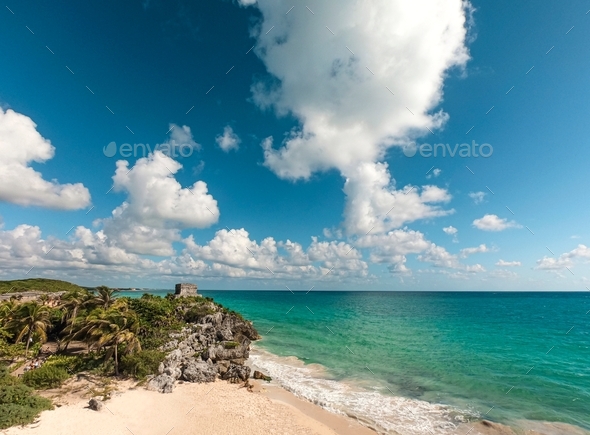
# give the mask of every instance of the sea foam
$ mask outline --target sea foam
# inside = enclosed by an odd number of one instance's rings
[[[478,417],[474,413],[444,405],[434,404],[425,401],[384,394],[355,385],[351,382],[331,380],[323,366],[316,364],[305,365],[302,361],[294,357],[279,357],[257,347],[252,352],[250,356],[251,363],[273,378],[279,385],[297,396],[320,406],[329,411],[351,417],[382,434],[418,435],[429,434],[441,435],[455,433],[458,426],[469,419]]]

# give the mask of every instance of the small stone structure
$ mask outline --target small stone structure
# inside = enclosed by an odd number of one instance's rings
[[[197,286],[196,284],[188,283],[180,283],[175,285],[175,296],[176,298],[180,297],[189,296],[198,296],[197,291]]]

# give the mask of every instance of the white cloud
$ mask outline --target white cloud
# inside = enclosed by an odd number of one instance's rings
[[[519,261],[507,261],[500,259],[496,264],[496,266],[503,267],[515,267],[520,266],[523,264]]]
[[[432,172],[427,175],[426,178],[429,179],[438,177],[442,172],[442,170],[437,168],[433,170],[432,171]]]
[[[492,214],[485,214],[482,218],[474,220],[472,225],[476,228],[485,231],[502,231],[509,228],[520,228],[520,225],[513,221],[509,221],[504,218],[500,218],[496,215]]]
[[[468,194],[470,198],[474,201],[475,204],[479,204],[485,201],[486,192],[479,191],[477,192],[471,192]]]
[[[480,244],[479,246],[475,247],[465,248],[460,251],[460,255],[462,258],[466,258],[470,255],[472,255],[478,253],[484,253],[489,252],[489,248],[484,244]]]
[[[188,154],[188,152],[182,148],[188,147],[192,150],[201,150],[202,146],[194,140],[190,127],[185,125],[181,127],[173,123],[169,124],[170,131],[168,140],[162,144],[157,145],[160,150],[168,148],[169,152],[166,153],[167,155]]]
[[[29,166],[31,162],[44,163],[54,157],[55,149],[48,140],[42,137],[36,129],[36,124],[27,116],[17,113],[10,109],[4,110],[0,107],[0,181],[0,200],[24,206],[38,206],[57,209],[71,210],[83,208],[90,204],[90,194],[87,188],[80,183],[72,184],[59,184],[56,180],[48,181],[44,180],[42,174]]]
[[[590,260],[590,248],[580,243],[576,248],[569,252],[562,254],[557,258],[549,257],[544,257],[537,261],[537,269],[548,270],[559,270],[567,267],[570,268],[574,266],[576,260],[583,259]]]
[[[257,0],[238,0],[238,2],[240,5],[245,7],[250,6],[256,4]]]
[[[431,185],[418,188],[407,186],[401,189],[396,189],[390,178],[386,163],[361,163],[353,170],[351,177],[347,177],[344,187],[344,191],[347,197],[344,226],[348,234],[365,234],[369,231],[374,232],[384,232],[414,221],[448,215],[454,212],[454,210],[443,210],[437,204],[450,202],[451,196],[447,190]]]
[[[443,111],[431,113],[442,99],[443,82],[449,68],[464,66],[469,57],[465,46],[467,1],[459,0],[426,0],[418,4],[400,0],[381,0],[365,3],[349,0],[336,3],[312,1],[309,6],[314,12],[313,16],[304,8],[297,8],[285,15],[292,5],[284,0],[265,0],[256,2],[263,18],[254,31],[257,41],[255,52],[265,64],[270,77],[252,85],[253,100],[263,109],[273,108],[278,115],[291,114],[299,120],[299,126],[291,131],[278,147],[273,147],[272,137],[262,141],[265,165],[283,179],[307,179],[315,172],[337,168],[346,180],[347,205],[345,215],[347,231],[355,233],[370,230],[372,220],[383,231],[413,220],[446,214],[415,195],[406,208],[396,207],[386,219],[384,215],[406,192],[393,189],[390,185],[391,177],[385,164],[376,162],[382,160],[388,148],[406,143],[410,139],[441,127],[448,117]],[[378,187],[374,188],[366,183],[377,179]],[[328,19],[331,32],[325,28]]]
[[[135,221],[144,223],[157,227],[164,226],[166,222],[172,222],[186,228],[205,228],[218,221],[219,213],[216,200],[208,192],[206,183],[202,181],[197,181],[191,186],[183,189],[173,176],[182,168],[181,164],[160,152],[156,152],[148,157],[139,159],[131,169],[129,163],[123,160],[117,161],[117,167],[114,177],[114,190],[126,192],[129,196],[125,206],[119,208],[112,214],[127,213],[133,216]]]
[[[457,228],[456,228],[452,226],[447,226],[449,227],[444,227],[443,230],[446,234],[451,235],[456,235],[458,232]]]
[[[464,66],[469,56],[464,44],[466,31],[465,1],[426,0],[420,4],[402,1],[380,0],[363,4],[350,0],[335,3],[313,2],[309,5],[314,11],[315,20],[305,9],[284,14],[292,5],[286,1],[267,0],[256,3],[264,18],[259,30],[256,51],[271,75],[280,81],[273,84],[260,82],[253,86],[254,98],[262,106],[272,105],[278,113],[292,112],[301,122],[301,129],[292,132],[280,150],[267,149],[265,153],[267,165],[283,178],[308,178],[312,172],[335,167],[345,172],[359,162],[373,162],[380,158],[385,150],[413,131],[427,132],[426,128],[438,128],[446,117],[442,113],[428,114],[441,101],[443,81],[447,70],[454,66]],[[329,20],[333,35],[318,20]],[[276,26],[270,34],[265,33],[272,25]],[[305,62],[301,62],[301,53],[305,53]],[[307,14],[299,20],[297,13]]]
[[[470,272],[478,272],[483,270],[482,266],[477,264],[472,266],[462,264],[456,255],[449,253],[444,247],[438,246],[425,238],[421,232],[404,228],[391,231],[385,234],[369,234],[358,238],[355,246],[359,248],[367,248],[371,249],[369,258],[372,263],[388,264],[390,272],[395,273],[408,274],[412,272],[406,267],[407,255],[416,253],[418,261],[431,263],[436,267],[455,269]]]
[[[205,166],[205,163],[202,159],[198,164],[192,168],[192,174],[196,176],[197,176],[204,170]]]
[[[432,263],[436,267],[461,270],[466,272],[473,273],[484,272],[485,268],[481,264],[467,265],[460,263],[456,255],[451,254],[442,247],[432,243],[430,247],[422,254],[417,257],[419,261]]]
[[[418,260],[424,262],[432,263],[436,267],[442,267],[456,269],[460,269],[461,266],[456,256],[452,254],[447,251],[443,247],[432,244],[423,254],[418,256]]]
[[[181,164],[161,152],[157,151],[147,157],[139,159],[131,169],[128,162],[121,160],[117,162],[117,167],[114,177],[114,190],[127,193],[127,199],[113,211],[111,217],[97,221],[103,224],[105,234],[123,248],[132,253],[158,255],[170,255],[174,253],[171,243],[180,240],[180,230],[186,228],[204,228],[216,223],[220,215],[216,200],[208,193],[206,182],[197,181],[190,187],[182,188],[173,176],[182,168]]]
[[[231,150],[235,150],[239,149],[239,145],[241,142],[240,138],[233,131],[232,127],[228,125],[224,129],[223,134],[216,137],[216,142],[223,151],[227,153]]]
[[[154,262],[129,253],[112,243],[101,230],[94,234],[88,229],[81,226],[72,231],[70,241],[52,238],[42,239],[40,227],[22,224],[11,230],[0,231],[0,269],[27,271],[33,266],[36,270],[33,275],[37,275],[39,270],[47,270],[51,271],[60,270],[70,271],[91,270],[107,270],[111,273],[116,272],[136,272],[148,270],[153,267]]]
[[[37,226],[20,225],[12,230],[0,230],[0,274],[7,270],[23,274],[34,266],[33,276],[38,276],[42,271],[54,273],[60,270],[62,274],[77,273],[84,271],[91,272],[93,277],[98,273],[126,273],[135,276],[154,276],[160,279],[164,276],[188,276],[294,280],[312,280],[325,279],[330,280],[370,278],[367,264],[362,260],[360,252],[344,242],[320,242],[314,238],[307,249],[292,241],[278,242],[269,237],[259,243],[249,238],[249,234],[243,229],[218,231],[213,239],[201,246],[195,243],[192,235],[182,241],[186,246],[182,254],[170,256],[158,262],[130,252],[121,246],[121,240],[111,238],[103,231],[94,232],[80,225],[71,233],[68,241],[53,238],[43,239]]]
[[[222,229],[216,232],[215,237],[205,245],[197,245],[191,235],[185,242],[187,247],[186,253],[197,259],[213,263],[218,270],[246,277],[289,278],[308,277],[306,278],[319,277],[329,274],[333,276],[347,276],[351,275],[366,276],[368,267],[357,250],[348,244],[336,241],[320,242],[316,238],[312,238],[312,242],[306,251],[300,244],[289,241],[279,243],[271,237],[267,237],[259,243],[250,239],[249,234],[245,229],[229,230]]]
[[[410,270],[405,266],[407,254],[418,254],[425,251],[433,244],[425,239],[422,233],[405,228],[392,231],[385,234],[371,234],[360,237],[355,245],[360,248],[372,248],[370,255],[370,261],[374,263],[384,264],[388,264],[390,272],[395,273],[410,273]]]
[[[453,243],[457,243],[459,242],[457,234],[458,234],[458,229],[452,226],[447,226],[449,227],[443,227],[443,232],[445,232],[447,234],[452,236],[452,241]]]

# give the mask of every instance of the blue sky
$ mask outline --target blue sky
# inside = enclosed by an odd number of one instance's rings
[[[145,2],[13,3],[0,12],[0,152],[0,217],[0,276],[9,279],[45,275],[91,285],[165,287],[182,280],[196,281],[201,288],[282,288],[434,290],[585,290],[590,256],[587,206],[589,146],[586,118],[590,112],[590,18],[588,1],[530,3],[501,1],[496,3],[424,0],[424,4],[384,1],[361,7],[359,2],[212,1],[201,4],[154,1]],[[450,145],[490,143],[490,157],[405,156],[413,146],[441,143]],[[159,144],[176,151],[176,158],[162,154],[121,156],[121,144]],[[108,158],[102,150],[115,141],[118,154]]]

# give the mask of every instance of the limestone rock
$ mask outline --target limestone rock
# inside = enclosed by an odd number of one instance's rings
[[[221,379],[228,380],[233,383],[237,383],[241,381],[245,381],[249,378],[251,370],[250,367],[242,365],[230,364],[230,366],[226,373],[221,376]]]
[[[204,362],[191,361],[193,362],[188,363],[184,369],[182,375],[183,379],[190,382],[196,382],[200,383],[209,382],[214,382],[216,378],[217,372],[215,367]]]
[[[214,365],[216,366],[216,367],[219,374],[221,375],[225,374],[228,370],[230,365],[230,362],[226,361],[220,361]]]
[[[217,330],[217,337],[219,340],[226,341],[232,341],[233,339],[233,335],[232,330],[226,327],[221,329]]]
[[[154,390],[163,393],[169,393],[173,392],[175,379],[171,376],[164,374],[156,376],[150,380],[147,386],[149,390]]]
[[[100,401],[95,398],[91,398],[93,399],[90,399],[88,404],[90,409],[94,410],[95,411],[99,411],[101,410],[103,406],[103,402]]]
[[[179,331],[169,334],[170,341],[163,345],[160,349],[168,353],[158,368],[158,375],[152,378],[148,383],[148,388],[165,393],[173,392],[175,381],[200,382],[213,382],[219,376],[232,382],[238,382],[247,381],[250,375],[251,369],[243,364],[249,356],[251,340],[256,340],[260,338],[252,323],[245,320],[235,313],[231,312],[226,312],[213,303],[209,302],[200,306],[208,314],[197,318],[197,323],[190,324]],[[262,379],[271,379],[262,374]],[[183,311],[184,315],[188,308]]]
[[[268,382],[272,380],[272,378],[271,377],[266,375],[259,371],[254,371],[253,376],[254,379],[260,379],[264,380]]]

